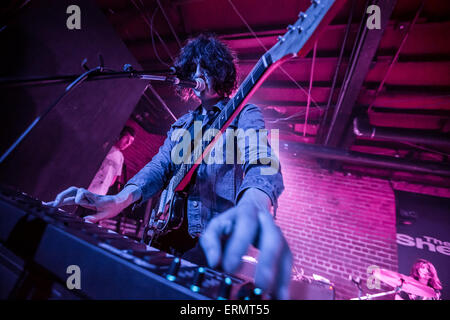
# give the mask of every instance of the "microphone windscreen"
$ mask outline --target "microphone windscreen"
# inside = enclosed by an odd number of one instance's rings
[[[195,86],[195,90],[200,91],[204,91],[206,89],[206,85],[205,81],[201,78],[196,78],[195,80],[197,83],[196,88]]]

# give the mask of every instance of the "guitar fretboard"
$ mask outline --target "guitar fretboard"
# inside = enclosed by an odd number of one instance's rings
[[[271,64],[271,59],[270,54],[266,53],[259,60],[255,66],[243,82],[236,93],[223,109],[211,126],[211,128],[215,129],[220,130],[226,122],[233,114],[240,105],[241,103],[258,81],[267,69]]]

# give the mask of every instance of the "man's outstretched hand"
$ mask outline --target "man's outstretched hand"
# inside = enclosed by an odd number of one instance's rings
[[[44,205],[58,207],[69,205],[78,205],[98,212],[96,214],[84,217],[85,220],[94,223],[104,219],[115,217],[124,209],[139,197],[138,193],[140,192],[138,188],[134,186],[129,186],[116,195],[99,195],[91,192],[83,188],[70,187],[57,195],[54,201],[44,203]]]
[[[255,275],[255,285],[264,291],[273,295],[278,299],[289,299],[289,284],[291,279],[292,255],[287,243],[280,229],[275,223],[269,211],[270,205],[270,199],[265,193],[257,189],[251,188],[246,190],[240,201],[235,207],[230,209],[211,220],[204,233],[200,238],[200,243],[204,251],[210,266],[215,267],[221,264],[224,270],[231,273],[237,269],[241,262],[241,257],[245,255],[250,245],[256,243],[259,250],[259,259]],[[222,244],[223,237],[227,239],[223,249]]]

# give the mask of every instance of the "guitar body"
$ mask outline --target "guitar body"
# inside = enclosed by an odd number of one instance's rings
[[[170,211],[169,209],[167,220],[168,222],[167,226],[168,230],[174,230],[178,229],[181,225],[187,213],[187,195],[179,192],[175,192],[171,204]]]
[[[179,229],[185,219],[187,204],[187,192],[175,191],[174,186],[178,175],[175,175],[170,181],[168,186],[161,192],[157,206],[152,210],[149,222],[144,232],[144,242],[150,244],[153,239],[166,234],[171,231]]]
[[[148,223],[143,235],[143,242],[160,250],[176,255],[180,255],[194,247],[197,243],[197,239],[191,237],[188,232],[187,213],[187,194],[185,193],[175,192],[166,211],[157,217],[158,206],[153,210],[152,215],[153,223]]]

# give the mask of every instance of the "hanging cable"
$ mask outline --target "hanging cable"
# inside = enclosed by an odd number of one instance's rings
[[[292,119],[296,117],[305,115],[306,112],[305,111],[301,111],[296,113],[295,113],[289,116],[284,118],[279,118],[274,120],[270,120],[266,122],[269,123],[273,124],[276,123],[283,121],[287,121]]]
[[[255,39],[256,39],[262,48],[267,52],[268,50],[267,48],[262,42],[245,19],[240,13],[236,7],[233,3],[232,0],[228,0],[229,3],[232,7],[235,12],[246,26]],[[301,86],[281,65],[279,68],[296,86],[308,96],[309,95],[308,91]],[[311,98],[312,103],[313,102],[314,106],[321,110],[323,108],[319,106],[315,100]]]
[[[313,82],[314,71],[316,55],[317,47],[317,39],[314,44],[313,53],[313,57],[310,74],[310,81],[308,93],[308,98],[307,102],[306,113],[303,131],[303,136],[306,136],[306,130],[308,117],[310,104],[311,98],[311,94]]]
[[[182,46],[181,42],[180,40],[177,35],[177,34],[174,29],[163,7],[160,2],[160,0],[157,0],[158,5],[161,10],[162,13],[171,31],[172,32],[179,47],[180,49]]]
[[[156,49],[154,38],[154,33],[157,36],[164,48],[173,63],[174,59],[164,41],[156,30],[154,29],[153,24],[154,19],[159,8],[157,7],[154,11],[151,18],[145,13],[145,8],[141,0],[141,4],[144,9],[142,9],[138,6],[134,0],[130,0],[133,4],[141,14],[142,17],[150,29],[150,33],[152,42],[152,47],[156,57],[160,63],[167,67],[172,67],[168,63],[164,62],[160,57]]]

